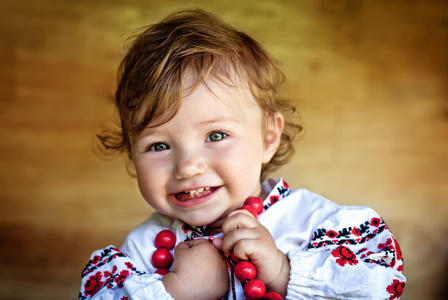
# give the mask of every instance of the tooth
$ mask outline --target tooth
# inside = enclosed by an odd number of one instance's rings
[[[204,191],[205,190],[209,190],[210,188],[211,187],[206,187],[204,188],[199,188],[196,190],[191,190],[185,191],[182,193],[193,195],[197,194]]]

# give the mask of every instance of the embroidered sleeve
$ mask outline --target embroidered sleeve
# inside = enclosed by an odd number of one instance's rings
[[[289,256],[291,263],[291,274],[288,289],[288,299],[325,299],[329,298],[348,299],[400,299],[406,281],[403,275],[403,259],[399,245],[383,220],[373,211],[367,208],[343,208],[332,215],[316,229],[305,251],[291,250]]]
[[[112,299],[127,300],[131,299],[130,295],[132,295],[132,299],[168,299],[172,300],[172,298],[166,291],[160,279],[162,275],[154,274],[148,274],[137,269],[134,265],[132,259],[115,247],[111,246],[104,249],[96,251],[92,254],[91,258],[82,273],[82,278],[81,289],[79,296],[79,300],[94,299]]]

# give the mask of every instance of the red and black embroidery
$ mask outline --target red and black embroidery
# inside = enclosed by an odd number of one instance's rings
[[[110,263],[114,260],[121,258],[128,258],[128,256],[115,247],[111,246],[112,247],[105,248],[99,255],[95,255],[88,263],[82,273],[83,278],[89,276],[85,282],[79,295],[79,299],[83,300],[93,296],[99,292],[104,287],[109,289],[115,286],[122,288],[124,282],[129,275],[134,274],[143,275],[145,272],[138,271],[131,262],[128,261],[124,262],[126,269],[120,269],[114,264],[111,270],[102,271],[98,270],[103,266]]]
[[[399,245],[395,238],[392,235],[393,243],[395,247],[396,260],[401,261],[403,260],[403,258],[400,246]],[[402,264],[397,267],[397,269],[398,271],[403,272],[403,264]],[[392,262],[395,263],[395,260]]]
[[[269,198],[269,202],[268,204],[272,205],[279,201],[279,195],[271,195]]]
[[[83,296],[81,292],[78,299],[86,299],[85,295],[86,296],[92,296],[96,294],[104,285],[104,281],[102,281],[103,276],[102,272],[98,271],[98,272],[91,276],[90,277],[86,282],[84,286],[84,294]]]
[[[357,263],[359,259],[366,263],[372,263],[387,267],[395,268],[402,273],[403,270],[402,255],[398,244],[392,235],[383,243],[379,243],[375,249],[362,248],[356,253],[343,245],[357,245],[365,243],[375,238],[379,234],[389,229],[382,219],[375,217],[355,227],[347,227],[336,231],[322,228],[316,230],[307,249],[316,249],[334,245],[339,246],[331,254],[337,258],[336,262],[343,267],[347,264]]]
[[[334,239],[338,236],[338,232],[337,232],[333,230],[330,230],[326,232],[325,235],[330,238],[333,239]]]
[[[270,207],[274,204],[287,196],[291,193],[291,190],[288,184],[282,179],[281,180],[272,191],[270,196],[264,201],[264,210],[268,209]]]
[[[192,240],[205,236],[210,235],[207,231],[205,226],[192,226],[186,223],[182,225],[182,229],[186,235],[186,237],[184,241],[188,241]]]
[[[315,231],[311,240],[308,246],[308,249],[312,249],[319,248],[331,245],[342,245],[346,244],[353,245],[364,243],[370,240],[383,231],[388,229],[384,221],[379,218],[372,218],[372,219],[363,223],[356,227],[349,227],[343,228],[337,231],[333,230],[328,230],[324,228],[319,228]]]
[[[378,251],[383,255],[380,257],[375,257],[375,259],[368,258],[371,255],[376,253],[372,251],[368,251],[360,256],[360,258],[367,262],[379,264],[386,267],[394,267],[398,262],[402,261],[402,254],[399,245],[393,236],[384,243],[381,243],[377,245]],[[403,264],[401,263],[396,269],[401,272],[403,272]],[[363,249],[357,253],[358,255],[367,250]]]
[[[379,227],[381,225],[382,221],[380,218],[372,218],[370,222],[370,225],[374,227]]]
[[[82,277],[84,277],[89,274],[93,272],[97,269],[106,264],[107,264],[114,259],[120,257],[126,257],[128,256],[115,247],[111,246],[112,247],[104,248],[100,255],[95,255],[87,264],[82,273]]]
[[[387,291],[390,295],[389,299],[391,300],[395,299],[399,299],[403,292],[403,290],[405,286],[405,282],[403,281],[399,281],[398,279],[394,279],[392,283],[386,288]]]
[[[359,263],[356,256],[353,252],[353,251],[348,248],[344,246],[340,246],[338,247],[332,251],[332,255],[336,258],[336,263],[343,267],[348,264],[349,265],[353,266]]]

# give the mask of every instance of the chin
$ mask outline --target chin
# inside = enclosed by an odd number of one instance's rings
[[[199,227],[206,226],[210,224],[211,223],[213,222],[197,221],[192,221],[190,222],[185,222],[188,224],[192,226]]]
[[[191,220],[189,221],[191,222],[185,221],[183,221],[192,226],[200,227],[205,226],[209,226],[211,224],[217,224],[215,223],[219,221],[216,219],[200,219],[200,220],[196,218],[197,219]]]

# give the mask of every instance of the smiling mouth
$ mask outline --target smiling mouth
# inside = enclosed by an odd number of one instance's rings
[[[191,190],[178,193],[175,194],[175,198],[179,201],[185,201],[198,198],[203,197],[214,192],[216,189],[216,187],[208,187],[204,188],[200,188],[195,190]]]

